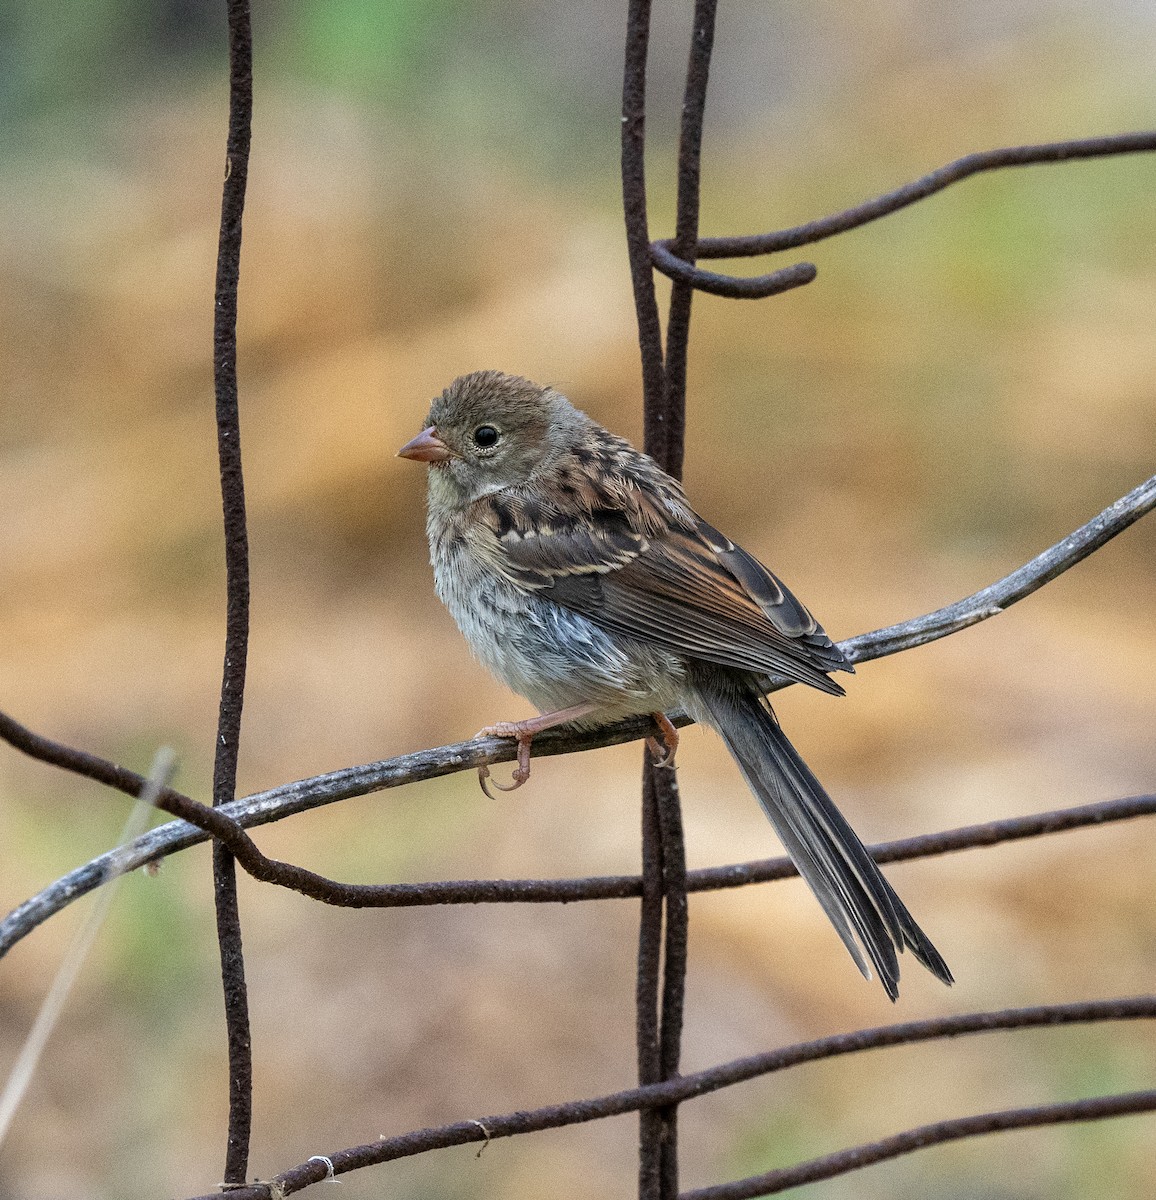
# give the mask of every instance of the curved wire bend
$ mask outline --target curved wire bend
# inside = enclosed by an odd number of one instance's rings
[[[697,239],[695,246],[695,259],[718,259],[759,256],[812,244],[871,222],[921,200],[957,182],[983,172],[1008,167],[1043,164],[1143,152],[1156,151],[1156,131],[1140,131],[1116,135],[992,149],[968,154],[893,190],[842,211],[793,227],[761,234]],[[662,273],[702,291],[735,299],[760,299],[809,282],[817,275],[814,265],[805,262],[768,275],[746,278],[704,271],[672,253],[673,238],[652,242],[650,249],[652,264]]]
[[[664,239],[652,243],[650,249],[651,260],[655,268],[672,279],[689,285],[697,290],[732,299],[761,299],[805,285],[817,277],[817,269],[812,263],[802,262],[769,274],[752,277],[731,276],[702,269],[675,255],[672,249],[673,239]]]

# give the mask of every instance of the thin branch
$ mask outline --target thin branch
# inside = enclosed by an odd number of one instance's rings
[[[910,1129],[875,1142],[859,1145],[787,1168],[781,1168],[731,1183],[698,1189],[683,1193],[679,1200],[745,1200],[779,1193],[810,1183],[849,1173],[871,1165],[936,1145],[997,1132],[1103,1119],[1156,1111],[1156,1089],[1024,1108],[988,1112],[966,1117],[951,1119]]]
[[[718,259],[759,256],[818,242],[876,220],[923,199],[955,183],[982,172],[1009,167],[1064,162],[1156,150],[1156,130],[1110,136],[996,149],[969,154],[894,190],[843,211],[787,229],[756,235],[698,239],[692,255],[681,255],[679,239],[663,239],[650,245],[651,261],[659,271],[697,289],[733,298],[760,298],[812,280],[816,272],[812,264],[802,263],[773,274],[750,279],[708,272],[694,266],[694,259]],[[776,286],[791,271],[800,273],[783,286]]]
[[[958,631],[1000,613],[1080,561],[1156,507],[1156,475],[1114,503],[1081,528],[1003,579],[960,601],[929,614],[842,642],[841,647],[851,660],[861,662],[906,650]],[[517,750],[509,740],[490,738],[458,743],[292,782],[225,805],[222,813],[243,827],[260,825],[344,799],[513,759]],[[138,797],[143,777],[100,758],[36,735],[0,712],[0,737],[35,757]],[[101,883],[106,854],[62,877],[0,921],[0,955],[48,917]],[[169,824],[149,832],[130,847],[135,868],[206,840],[199,824],[230,845],[231,832],[227,824],[214,829],[196,802],[166,788],[157,805],[194,822]],[[627,876],[611,881],[493,881],[497,890],[480,899],[557,900],[637,895]],[[640,716],[592,731],[550,730],[535,738],[535,755],[544,756],[588,750],[636,740],[652,733],[651,720]],[[1081,815],[1065,829],[1106,819],[1121,819],[1118,806],[1141,805],[1123,812],[1124,817],[1146,814],[1147,797],[1068,810]],[[1028,830],[1008,836],[1035,836],[1033,821],[1060,819],[1062,813],[973,827],[982,830],[1004,827]],[[736,873],[736,885],[757,880],[745,877],[757,864],[718,869]],[[408,889],[435,885],[393,885],[400,895],[416,895]],[[449,883],[444,895],[460,895],[464,884]],[[690,723],[685,715],[671,715],[677,726]],[[992,842],[975,841],[946,848],[959,849]],[[929,844],[924,838],[893,845]],[[957,835],[930,835],[933,840]],[[439,898],[432,903],[456,902]]]
[[[867,1029],[801,1043],[726,1063],[675,1079],[597,1097],[419,1130],[328,1154],[336,1175],[437,1149],[583,1123],[694,1099],[740,1083],[800,1065],[865,1051],[983,1033],[1031,1028],[1045,1028],[1106,1021],[1156,1018],[1156,996],[1141,996],[958,1015]],[[286,1197],[326,1178],[328,1172],[321,1163],[311,1160],[278,1175],[274,1183]],[[256,1184],[229,1194],[237,1200],[268,1200],[270,1184]]]
[[[83,923],[75,933],[27,1036],[10,1071],[8,1079],[0,1094],[0,1146],[2,1146],[12,1121],[35,1074],[41,1055],[62,1013],[69,994],[107,916],[116,893],[116,886],[126,870],[122,861],[110,867],[108,885],[90,909]],[[175,758],[170,747],[161,747],[155,755],[147,786],[126,820],[118,842],[123,845],[143,832],[153,818],[156,794],[172,774]]]
[[[976,624],[997,615],[1034,592],[1086,558],[1156,507],[1156,476],[1153,476],[1105,509],[1100,514],[1008,576],[960,601],[920,617],[839,643],[845,654],[855,662],[867,661],[923,645]]]
[[[269,823],[315,806],[308,797],[307,785],[316,784],[326,797],[317,804],[364,793],[363,772],[392,766],[404,780],[406,763],[416,755],[366,768],[354,768],[289,785],[211,809],[165,787],[154,802],[163,810],[187,812],[197,824],[178,821],[153,829],[125,847],[102,855],[59,879],[11,912],[0,924],[0,956],[52,915],[102,884],[114,859],[128,872],[214,837],[220,837],[254,878],[292,888],[313,899],[345,907],[399,907],[476,903],[561,903],[642,896],[640,876],[617,876],[554,880],[472,880],[398,884],[360,885],[333,881],[301,867],[265,857],[242,828]],[[1156,814],[1156,795],[1141,795],[991,822],[886,842],[870,849],[878,863],[905,861]],[[795,876],[797,872],[789,858],[780,857],[687,872],[687,891],[694,892],[746,886]],[[144,778],[106,762],[107,770],[83,772],[133,796],[141,795]],[[30,733],[0,713],[0,737],[28,753],[55,745]],[[104,760],[62,747],[69,756],[101,764]],[[33,756],[53,761],[42,752]]]
[[[218,446],[226,557],[226,635],[213,778],[213,803],[216,808],[234,799],[249,636],[249,564],[238,401],[236,335],[242,226],[251,136],[252,104],[252,34],[248,0],[227,0],[229,61],[229,117],[218,251],[214,319],[214,368]],[[214,895],[227,1032],[229,1071],[229,1123],[224,1173],[225,1184],[243,1183],[246,1179],[252,1108],[252,1067],[248,1004],[234,858],[222,841],[213,842]]]

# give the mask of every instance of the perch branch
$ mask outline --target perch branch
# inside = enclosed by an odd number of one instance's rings
[[[364,887],[335,883],[291,864],[276,864],[271,872],[260,863],[271,864],[238,827],[260,825],[333,802],[514,758],[515,748],[508,740],[489,738],[450,745],[296,781],[225,805],[218,814],[167,788],[158,799],[158,806],[191,824],[171,823],[150,831],[127,848],[133,869],[205,840],[207,831],[230,847],[245,867],[272,877],[283,867],[289,874],[274,880],[321,899],[348,889],[340,903],[382,904],[470,902],[492,899],[547,901],[637,895],[635,876],[599,881],[492,881],[484,896],[475,882]],[[1035,559],[989,587],[935,612],[842,642],[844,652],[857,663],[899,652],[959,631],[1001,612],[1083,559],[1156,506],[1156,480],[1154,476]],[[1011,838],[1147,813],[1150,796],[1067,810],[1076,815],[1069,824],[1064,812],[915,838],[890,846],[941,846],[924,853],[939,853],[1006,839],[997,829],[1024,830],[1006,834]],[[0,737],[32,756],[138,797],[144,781],[141,776],[94,756],[36,735],[0,713]],[[107,854],[69,873],[14,910],[0,925],[0,955],[48,917],[101,883]],[[550,730],[535,738],[535,753],[541,756],[581,751],[636,740],[651,733],[650,719],[639,717],[587,731]],[[757,873],[766,863],[715,869],[733,875],[734,886],[783,876]],[[690,723],[684,714],[674,716],[677,725]],[[693,891],[700,872],[688,876]],[[962,836],[980,839],[944,844]]]
[[[253,877],[292,888],[314,899],[345,907],[400,907],[474,903],[542,903],[624,898],[642,895],[641,877],[632,875],[553,880],[471,880],[371,885],[345,884],[263,855],[242,828],[268,823],[321,804],[367,792],[360,779],[362,772],[392,767],[404,783],[409,763],[433,752],[421,754],[317,777],[210,809],[168,788],[162,789],[155,803],[165,811],[187,813],[189,818],[155,828],[121,849],[109,852],[72,871],[15,909],[0,924],[0,957],[46,919],[103,883],[114,860],[128,872],[216,836],[226,843]],[[879,863],[911,860],[1156,814],[1156,795],[1141,795],[980,824],[883,843],[870,850]],[[739,887],[791,877],[798,873],[788,857],[780,857],[687,872],[687,891],[694,892]],[[0,738],[47,761],[53,760],[41,751],[56,744],[31,733],[0,713]],[[107,762],[107,771],[84,773],[138,797],[144,778]],[[318,785],[324,798],[310,797],[307,789],[291,801],[293,790],[312,784]],[[83,753],[60,747],[70,758]],[[464,752],[475,743],[461,743]]]

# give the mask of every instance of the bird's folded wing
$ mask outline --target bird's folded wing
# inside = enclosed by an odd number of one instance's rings
[[[660,534],[648,533],[626,511],[607,509],[584,514],[581,519],[520,521],[521,511],[502,522],[491,562],[514,581],[583,615],[612,632],[655,643],[692,658],[753,672],[780,675],[840,695],[842,690],[825,672],[852,668],[813,617],[776,576],[702,520],[693,516],[694,525],[668,525]]]

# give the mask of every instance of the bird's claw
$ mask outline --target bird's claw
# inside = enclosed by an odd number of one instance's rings
[[[484,794],[491,800],[496,799],[491,792],[487,781],[502,792],[512,792],[521,787],[530,778],[530,755],[533,735],[517,727],[517,722],[502,722],[485,728],[478,733],[476,737],[499,737],[516,739],[518,746],[517,761],[510,784],[503,784],[492,778],[488,764],[482,764],[478,769],[479,783]]]
[[[654,768],[673,769],[675,765],[674,760],[674,754],[662,743],[655,737],[646,737],[646,744],[652,757]]]
[[[675,763],[675,756],[679,745],[680,737],[677,729],[664,713],[656,712],[651,715],[661,734],[661,743],[657,737],[650,736],[645,741],[651,753],[656,768],[674,769]]]

